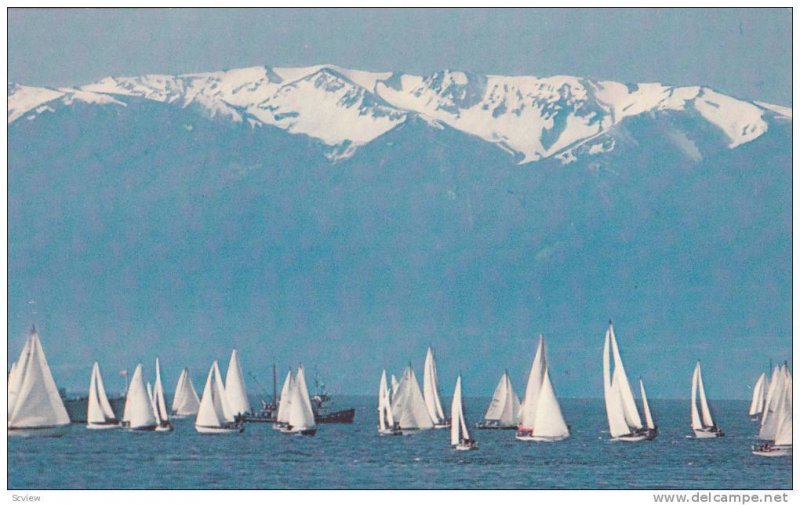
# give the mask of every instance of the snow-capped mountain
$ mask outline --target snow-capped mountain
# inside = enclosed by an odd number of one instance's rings
[[[80,87],[55,89],[8,85],[8,124],[25,117],[31,121],[59,104],[68,105],[74,101],[100,105],[125,106],[128,98],[135,97],[183,108],[196,108],[212,118],[247,124],[254,128],[272,125],[291,134],[304,135],[333,148],[327,155],[338,160],[353,155],[358,147],[371,142],[413,117],[435,124],[441,124],[492,143],[512,154],[519,163],[552,158],[570,162],[578,151],[592,155],[608,151],[610,143],[599,140],[595,147],[587,146],[631,117],[671,113],[700,118],[723,134],[730,149],[756,139],[769,129],[771,123],[792,120],[791,108],[737,99],[703,86],[678,87],[655,83],[625,84],[566,76],[541,77],[484,75],[446,70],[423,76],[398,73],[357,71],[330,65],[295,68],[255,67],[216,72],[179,75],[148,75],[136,77],[110,77]]]

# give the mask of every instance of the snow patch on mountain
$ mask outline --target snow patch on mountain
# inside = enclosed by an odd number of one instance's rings
[[[61,88],[55,89],[25,86],[10,84],[8,88],[8,111],[7,124],[11,123],[17,119],[29,113],[35,114],[28,119],[33,119],[36,115],[46,112],[52,112],[56,110],[48,104],[57,100],[68,106],[78,102],[89,104],[107,105],[111,104],[126,106],[126,104],[108,95],[87,92],[70,88]]]

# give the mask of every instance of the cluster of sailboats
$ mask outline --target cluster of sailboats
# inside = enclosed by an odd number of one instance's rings
[[[203,434],[237,433],[243,431],[243,416],[251,411],[237,351],[233,349],[224,383],[217,360],[211,364],[202,395],[199,399],[186,368],[180,373],[171,407],[167,408],[159,360],[155,359],[155,383],[145,382],[141,363],[137,365],[127,388],[123,417],[117,420],[107,397],[99,364],[93,363],[90,380],[87,413],[87,428],[97,430],[120,428],[129,431],[172,432],[171,418],[195,416],[195,430]],[[378,435],[407,435],[430,429],[450,428],[452,445],[457,451],[477,448],[464,412],[461,374],[457,376],[448,418],[442,407],[435,356],[430,346],[426,353],[422,389],[410,363],[399,379],[382,371],[378,394]],[[516,395],[506,370],[500,378],[479,429],[514,429],[519,441],[556,442],[570,437],[570,428],[564,419],[550,374],[544,336],[539,337],[522,402]],[[47,362],[38,333],[34,325],[17,361],[12,364],[8,377],[8,434],[58,434],[71,422]],[[622,360],[613,326],[610,322],[605,335],[602,359],[604,398],[610,438],[616,441],[635,442],[655,439],[658,433],[641,376],[639,382],[641,413],[637,405]],[[773,368],[770,379],[762,373],[754,387],[748,415],[759,423],[758,437],[764,444],[753,447],[753,454],[772,457],[792,454],[792,377],[786,363]],[[287,434],[314,435],[317,430],[302,363],[293,374],[290,369],[284,381],[273,428]],[[696,439],[718,438],[725,435],[714,419],[705,389],[699,360],[692,373],[690,425]]]

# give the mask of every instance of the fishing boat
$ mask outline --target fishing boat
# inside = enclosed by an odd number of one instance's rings
[[[647,398],[646,392],[644,387],[643,380],[640,375],[639,381],[643,411],[645,418],[645,440],[652,440],[656,438],[658,430],[652,416]]]
[[[436,364],[432,348],[429,346],[427,350],[424,366],[423,383],[423,393],[424,401],[430,417],[433,422],[434,428],[445,428],[450,426],[450,422],[445,416],[441,404],[438,385],[438,378]]]
[[[291,400],[288,407],[288,414],[285,426],[281,427],[281,432],[289,434],[295,434],[311,436],[315,435],[317,430],[306,383],[303,365],[301,364],[298,368],[294,380],[291,384],[289,393]]]
[[[170,432],[174,429],[169,419],[169,415],[166,404],[162,380],[161,381],[160,364],[159,359],[156,357],[156,380],[153,389],[153,398],[154,414],[158,424],[155,431],[160,432]]]
[[[751,402],[748,413],[753,421],[759,420],[764,409],[764,405],[768,388],[768,382],[765,373],[761,373],[756,382],[753,391]]]
[[[154,431],[159,424],[154,414],[153,405],[150,396],[147,391],[142,376],[142,365],[138,364],[131,379],[126,396],[125,408],[122,420],[122,426],[125,431]]]
[[[516,440],[550,442],[562,440],[569,437],[569,428],[565,422],[549,376],[544,337],[540,335],[538,346],[533,360],[525,395],[521,409],[519,424],[516,435]]]
[[[406,435],[434,428],[434,424],[431,418],[413,369],[410,364],[405,370],[402,377],[393,391],[391,399],[391,409],[395,420],[401,432]]]
[[[451,421],[451,444],[456,451],[463,451],[477,449],[477,444],[475,440],[470,438],[468,430],[468,425],[464,414],[462,397],[461,376],[460,373],[457,379],[452,401],[450,417]]]
[[[378,432],[380,436],[391,435],[402,435],[394,419],[391,407],[391,396],[387,385],[386,372],[383,369],[379,385],[378,406]]]
[[[696,438],[701,439],[722,437],[724,434],[713,420],[704,389],[700,361],[698,360],[695,367],[692,378],[691,403],[691,427]],[[698,399],[699,401],[699,410],[698,407]]]
[[[244,415],[250,413],[251,409],[245,387],[241,366],[238,357],[237,350],[233,349],[230,359],[225,381],[225,394],[227,395],[228,403],[234,416]]]
[[[215,360],[210,368],[195,422],[195,428],[198,433],[205,434],[225,434],[240,433],[244,431],[243,424],[235,420],[228,404],[217,361]]]
[[[480,429],[516,429],[519,423],[520,408],[520,402],[514,391],[507,371],[505,371],[501,377],[495,389],[489,406],[484,416],[484,421],[476,425]]]
[[[619,351],[612,322],[610,321],[606,332],[603,353],[603,370],[604,398],[611,439],[615,441],[636,442],[649,439],[648,428],[643,425],[633,397],[632,392]],[[612,375],[610,367],[613,356],[614,370]]]
[[[13,370],[13,377],[9,376],[8,389],[9,393],[7,430],[9,436],[58,436],[64,433],[70,420],[47,362],[36,327],[34,325]]]
[[[179,418],[190,416],[196,416],[199,409],[200,401],[192,382],[187,367],[181,371],[176,387],[171,408],[171,416]]]
[[[91,375],[88,399],[86,427],[89,429],[107,429],[120,427],[120,424],[116,417],[108,400],[98,362],[94,362]]]
[[[792,379],[787,366],[777,367],[772,375],[767,401],[764,408],[764,415],[758,437],[766,442],[762,445],[753,447],[753,454],[766,457],[791,456],[793,452],[792,447]]]

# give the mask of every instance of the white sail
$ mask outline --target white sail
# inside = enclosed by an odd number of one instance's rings
[[[415,375],[410,365],[409,365],[404,372],[403,376],[399,382],[392,398],[392,411],[395,419],[401,430],[428,429],[433,428],[433,422],[430,416]]]
[[[564,418],[549,376],[549,371],[545,369],[543,384],[539,395],[538,404],[535,421],[534,420],[532,435],[539,438],[557,440],[563,439],[569,437],[569,430]]]
[[[280,399],[276,415],[276,421],[279,423],[286,423],[288,420],[289,406],[291,403],[291,397],[290,393],[293,387],[293,382],[294,382],[291,370],[287,374],[287,375],[281,390]]]
[[[98,362],[94,362],[92,369],[88,399],[87,414],[87,424],[107,424],[116,422],[116,417],[112,410],[106,394]]]
[[[146,382],[146,388],[151,407],[157,424],[161,424],[161,421],[153,392],[152,386],[150,382]]]
[[[142,376],[142,365],[138,364],[132,376],[126,396],[125,407],[123,417],[123,422],[131,429],[143,429],[154,428],[157,424],[152,404],[148,395]]]
[[[307,387],[304,376],[304,369],[301,364],[298,368],[291,392],[291,402],[287,422],[290,427],[291,431],[303,431],[311,429],[315,427],[315,423],[314,416]]]
[[[484,416],[485,421],[495,421],[499,423],[511,424],[511,419],[504,418],[509,402],[510,404],[509,385],[507,373],[503,373],[495,389],[489,406]]]
[[[616,349],[616,342],[613,330],[613,325],[609,324],[609,327],[605,335],[603,354],[603,371],[604,397],[609,427],[609,432],[612,438],[617,438],[632,433],[632,429],[626,420],[625,411],[625,407],[623,403],[622,396],[619,392],[621,385],[619,380],[612,381],[610,369],[610,363],[612,351],[612,346]],[[619,365],[616,362],[617,351],[615,358],[615,380],[618,376]],[[624,370],[621,375],[624,376]]]
[[[618,386],[616,389],[621,401],[626,422],[632,431],[642,428],[643,425],[636,406],[631,387],[629,383],[619,351],[614,332],[611,326],[611,348],[614,360],[614,372],[613,377],[614,383]]]
[[[225,390],[230,408],[234,414],[249,413],[251,409],[247,395],[241,367],[236,348],[232,352],[225,380]]]
[[[546,359],[544,345],[544,339],[541,334],[539,340],[529,375],[528,381],[524,398],[522,404],[519,421],[521,429],[533,430],[539,405],[539,397],[544,381],[544,377],[546,369]]]
[[[757,380],[753,389],[753,393],[749,410],[749,415],[752,416],[760,414],[763,410],[763,406],[765,397],[765,390],[766,374],[762,373]]]
[[[782,403],[785,399],[787,383],[787,374],[783,373],[781,367],[776,366],[772,376],[766,400],[760,429],[758,437],[763,440],[774,440],[776,436],[781,419],[780,420],[779,411],[782,407]]]
[[[34,327],[23,350],[23,354],[17,362],[16,395],[13,406],[8,417],[8,429],[16,429],[53,427],[69,424],[70,420],[53,378],[37,333]]]
[[[27,338],[19,357],[18,361],[13,363],[8,379],[7,417],[10,417],[18,394],[22,376],[23,366],[27,359],[29,353],[31,338]]]
[[[423,378],[423,397],[430,417],[436,425],[445,422],[445,418],[441,404],[438,389],[438,381],[436,365],[432,349],[433,348],[429,347],[426,354]]]
[[[185,416],[196,415],[199,409],[200,401],[189,375],[188,368],[184,368],[179,377],[172,404],[172,414],[178,416]]]
[[[383,370],[380,381],[379,388],[379,399],[378,404],[379,420],[378,427],[379,431],[389,431],[393,429],[394,425],[394,419],[392,414],[390,394],[388,389],[385,370]]]
[[[160,363],[158,358],[156,358],[156,380],[153,388],[154,404],[156,408],[156,416],[160,424],[164,424],[169,423],[169,415],[166,404],[160,370]]]
[[[390,397],[392,397],[397,390],[398,386],[399,383],[394,374],[391,374],[391,386]]]
[[[647,428],[652,430],[655,429],[655,425],[650,409],[642,379],[640,377],[640,388],[643,407],[643,411],[645,416],[645,420]]]
[[[210,369],[205,385],[199,407],[195,423],[195,427],[206,428],[221,428],[225,423],[233,421],[233,417],[229,417],[224,407],[225,399],[225,394],[221,386],[218,364],[215,360]]]
[[[714,424],[708,404],[705,392],[702,378],[702,374],[699,361],[696,366],[697,374],[697,383],[700,405],[700,411],[702,423],[706,427],[714,426]]]
[[[776,414],[778,419],[774,441],[774,445],[787,446],[792,445],[792,421],[793,417],[792,412],[792,385],[791,380],[787,380],[783,389],[783,397]]]
[[[215,377],[216,387],[220,394],[220,402],[224,416],[226,421],[230,422],[234,422],[234,413],[229,404],[227,398],[227,394],[222,379],[222,375],[217,362],[215,359],[212,366],[215,368]]]
[[[461,376],[459,375],[457,379],[453,396],[450,415],[451,421],[451,445],[455,446],[459,445],[462,441],[471,439],[470,438],[463,410],[461,384]]]

